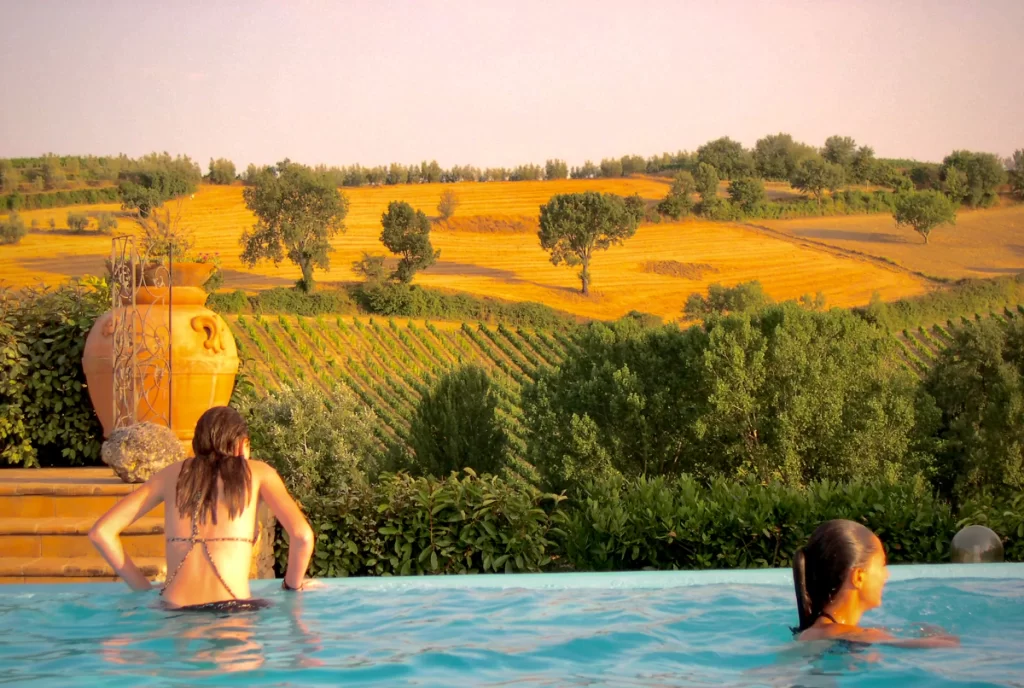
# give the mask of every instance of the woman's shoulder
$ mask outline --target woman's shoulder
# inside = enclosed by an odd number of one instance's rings
[[[891,639],[891,635],[879,629],[837,624],[829,624],[825,625],[816,625],[804,631],[796,638],[800,641],[841,640],[858,643],[877,643]]]

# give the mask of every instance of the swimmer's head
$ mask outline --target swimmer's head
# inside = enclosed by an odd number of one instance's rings
[[[888,577],[885,554],[880,540],[870,529],[853,521],[837,519],[825,522],[816,529],[805,547],[794,554],[793,571],[800,625],[797,630],[802,631],[812,626],[827,608],[844,595],[855,595],[855,602],[864,610],[880,606],[882,599],[882,592]]]
[[[247,424],[239,412],[229,406],[212,407],[202,415],[197,423],[192,442],[193,451],[196,457],[220,458],[234,456],[248,458],[249,448],[249,440]]]

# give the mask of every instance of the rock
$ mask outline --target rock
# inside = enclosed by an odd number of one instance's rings
[[[165,426],[148,422],[144,422],[128,427],[114,430],[101,447],[102,461],[111,467],[125,483],[142,483],[166,466],[186,458],[183,446],[172,430]]]

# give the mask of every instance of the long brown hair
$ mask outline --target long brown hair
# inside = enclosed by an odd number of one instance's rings
[[[248,439],[248,430],[245,421],[237,411],[229,407],[213,407],[204,413],[197,423],[192,443],[195,457],[185,463],[180,472],[176,485],[176,505],[181,518],[193,515],[199,524],[205,523],[208,515],[213,524],[217,524],[218,482],[223,484],[223,497],[232,520],[243,512],[251,497],[251,471],[244,457],[236,454],[236,446],[239,441]]]
[[[797,551],[793,560],[793,572],[799,619],[799,627],[791,629],[796,633],[802,632],[813,625],[823,613],[843,584],[851,568],[866,566],[878,547],[876,538],[870,529],[854,521],[838,519],[825,522],[818,526],[805,547]]]

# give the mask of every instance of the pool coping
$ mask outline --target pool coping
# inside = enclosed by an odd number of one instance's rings
[[[446,575],[390,577],[362,577],[319,579],[330,588],[385,591],[390,590],[505,589],[649,589],[714,585],[792,585],[792,572],[790,568],[780,569],[770,569],[561,573]],[[890,582],[924,579],[1009,579],[1024,580],[1024,563],[996,563],[992,564],[934,564],[889,566]],[[0,597],[6,592],[31,588],[35,591],[49,590],[53,592],[80,589],[99,591],[115,586],[124,587],[123,583],[35,584],[27,583],[0,586]],[[255,594],[281,587],[277,580],[252,580],[251,587]]]

